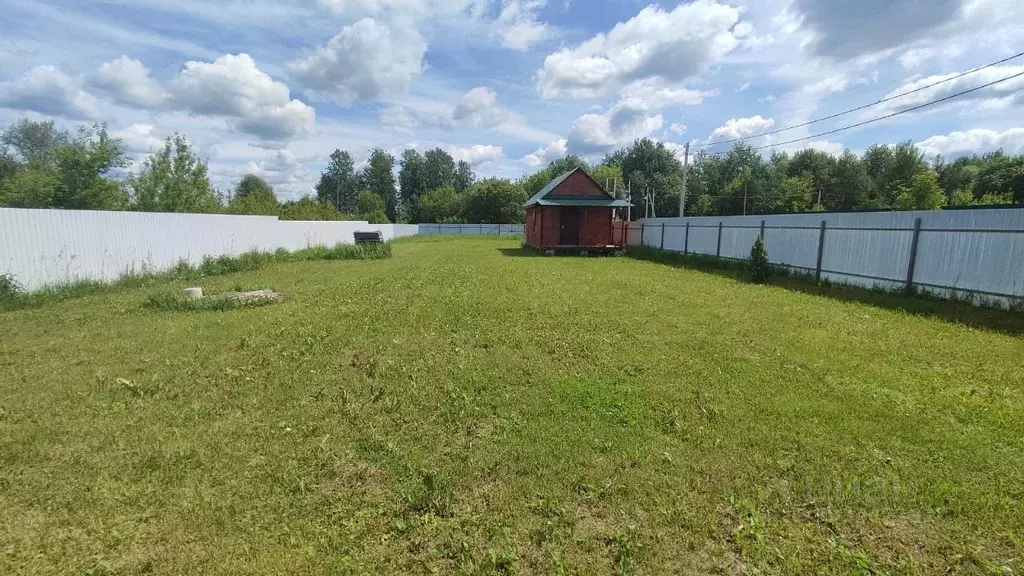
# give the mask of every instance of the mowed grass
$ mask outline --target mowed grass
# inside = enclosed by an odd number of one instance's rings
[[[433,237],[397,243],[391,260],[289,263],[204,281],[207,290],[271,287],[287,297],[272,306],[200,313],[148,311],[141,306],[148,296],[179,285],[115,291],[35,309],[0,313],[0,574],[58,574],[1007,574],[1024,572],[1024,339],[909,314],[625,258],[526,257],[515,239]]]

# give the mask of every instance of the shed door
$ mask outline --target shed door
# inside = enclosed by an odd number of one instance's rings
[[[562,207],[560,218],[561,223],[560,240],[559,244],[564,245],[575,246],[579,245],[581,212],[579,208]]]

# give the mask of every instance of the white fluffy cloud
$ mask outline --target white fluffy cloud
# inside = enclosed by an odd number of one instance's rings
[[[724,140],[729,140],[748,137],[761,133],[773,127],[775,122],[772,118],[763,118],[759,114],[751,117],[730,119],[724,124],[713,131],[708,140],[709,143]]]
[[[124,55],[115,60],[102,64],[91,79],[91,84],[98,89],[109,95],[115,102],[129,106],[148,109],[161,106],[166,98],[166,92],[162,86],[150,76],[150,71],[139,61]]]
[[[900,111],[1016,74],[1024,72],[1024,66],[994,66],[977,72],[891,101],[870,109],[864,115],[877,116]],[[982,100],[981,107],[999,108],[1011,105],[1018,105],[1023,101],[1021,93],[1024,89],[1024,75],[1011,80],[950,100],[948,105],[954,105],[968,103],[972,106],[978,106],[978,101]],[[920,78],[906,82],[885,96],[886,98],[954,77],[955,73]],[[935,110],[944,107],[946,102],[924,110]]]
[[[491,128],[501,125],[509,119],[509,113],[500,106],[497,93],[492,89],[485,87],[476,87],[467,92],[456,106],[451,109],[427,112],[420,115],[420,120],[426,124],[448,130],[459,128]]]
[[[965,131],[956,131],[946,135],[934,135],[917,144],[928,156],[942,155],[946,157],[953,157],[965,154],[989,152],[1001,149],[1008,153],[1017,154],[1024,153],[1024,128],[1009,128],[1003,132],[986,129],[973,129]]]
[[[542,97],[551,98],[563,94],[578,98],[584,98],[608,95],[616,92],[631,82],[643,79],[659,79],[671,84],[679,83],[699,73],[737,46],[740,41],[732,31],[741,17],[738,9],[712,0],[697,0],[691,3],[682,3],[669,12],[655,5],[648,6],[627,22],[619,23],[608,34],[600,34],[575,47],[562,49],[546,57],[543,68],[535,75]]]
[[[522,159],[522,163],[531,168],[546,166],[552,162],[561,158],[567,155],[567,139],[559,139],[527,155]]]
[[[537,12],[547,4],[547,0],[504,0],[502,10],[494,24],[494,32],[498,37],[502,46],[513,50],[524,51],[528,50],[537,43],[550,37],[552,32],[551,26],[537,19]]]
[[[417,30],[409,25],[388,25],[369,17],[345,27],[324,46],[320,46],[288,64],[288,70],[308,88],[331,95],[345,105],[357,100],[374,100],[388,96],[407,92],[414,77],[424,70],[423,58],[428,46]]]
[[[382,110],[380,114],[379,121],[382,127],[399,132],[411,133],[418,124],[418,120],[412,115],[408,109],[400,106],[392,106]]]
[[[475,145],[468,147],[463,147],[451,146],[447,147],[447,152],[457,161],[464,161],[475,167],[483,163],[499,161],[503,158],[503,150],[501,146],[487,145]]]
[[[122,140],[129,152],[137,154],[149,153],[163,144],[163,140],[155,135],[156,129],[154,125],[146,123],[135,123],[123,129],[114,131],[111,135]]]
[[[176,106],[198,115],[219,115],[234,118],[234,125],[238,130],[269,140],[285,140],[311,131],[315,123],[315,110],[299,100],[290,99],[290,91],[286,85],[273,79],[258,68],[248,54],[228,55],[217,58],[214,62],[187,61],[184,69],[171,85],[172,100]]]
[[[659,115],[650,115],[646,108],[627,101],[618,103],[603,114],[588,114],[580,116],[574,123],[569,135],[567,147],[569,153],[587,155],[603,152],[631,143],[636,139],[649,136],[663,126],[663,117]]]
[[[32,111],[51,116],[79,120],[95,119],[100,116],[96,100],[83,90],[80,79],[69,76],[52,65],[44,65],[33,68],[17,79],[0,83],[0,107],[23,111]]]
[[[631,101],[637,106],[652,112],[658,111],[669,107],[701,105],[705,97],[713,95],[715,93],[670,86],[660,79],[647,79],[633,82],[623,87],[620,93],[620,98],[624,101]]]
[[[913,69],[918,67],[928,60],[935,56],[934,50],[927,48],[917,48],[908,50],[899,56],[898,60],[904,69]]]

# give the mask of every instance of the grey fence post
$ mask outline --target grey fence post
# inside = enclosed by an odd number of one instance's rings
[[[483,223],[479,224],[479,235],[483,235]]]
[[[919,238],[921,230],[922,218],[916,218],[914,225],[908,270],[906,284],[906,289],[908,292],[912,290],[914,278],[919,242]]]
[[[718,235],[716,251],[716,257],[720,257],[721,249],[721,244],[723,224],[721,220],[718,227]]]
[[[764,239],[765,229],[765,220],[761,220],[760,225],[760,236],[762,240]]]
[[[661,225],[661,232],[660,249],[664,249],[665,229],[665,224],[664,221]]]
[[[499,237],[502,236],[502,232],[501,227],[502,226],[499,222],[498,229],[498,234],[497,234]]]
[[[644,243],[644,232],[645,224],[642,220],[641,222],[640,235],[640,245],[642,248],[645,244]]]
[[[686,223],[684,242],[684,254],[688,254],[688,242],[690,226],[689,222]]]
[[[826,221],[823,220],[820,225],[820,230],[818,248],[815,278],[816,282],[820,282],[822,270],[823,258],[823,252],[826,230]]]

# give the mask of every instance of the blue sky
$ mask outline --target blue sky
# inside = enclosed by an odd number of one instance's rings
[[[125,140],[137,161],[173,132],[184,133],[208,161],[216,185],[227,189],[247,171],[266,177],[286,199],[309,193],[333,148],[345,148],[362,162],[373,146],[391,150],[440,147],[471,163],[479,176],[518,177],[570,152],[595,159],[640,137],[652,137],[679,151],[686,141],[696,149],[723,150],[713,141],[759,134],[869,102],[1023,51],[1024,6],[1012,0],[771,0],[644,3],[627,0],[49,0],[5,0],[5,18],[0,21],[0,124],[25,116],[68,125],[99,121]],[[1024,123],[1020,123],[1022,78],[949,103],[857,129],[778,148],[792,151],[808,145],[838,154],[846,147],[858,153],[871,144],[913,139],[929,154],[955,155],[999,149],[1024,153]],[[1023,58],[840,119],[749,141],[756,145],[773,145],[904,108],[1024,70]]]

